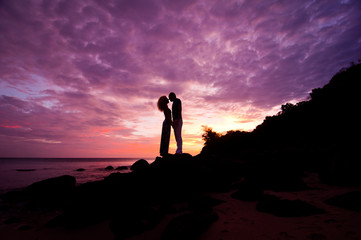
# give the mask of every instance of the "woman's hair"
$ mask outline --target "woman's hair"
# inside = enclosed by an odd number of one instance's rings
[[[168,102],[169,102],[167,97],[165,96],[161,96],[158,100],[157,106],[158,106],[159,111],[164,111],[167,106]]]

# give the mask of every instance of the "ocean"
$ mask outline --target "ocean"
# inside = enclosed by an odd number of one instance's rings
[[[63,175],[70,175],[75,177],[77,184],[87,183],[85,182],[100,180],[114,172],[119,172],[124,173],[130,171],[130,166],[136,161],[141,158],[0,158],[0,194],[4,193],[8,191],[23,188],[35,182]],[[127,166],[127,170],[116,170],[116,167]],[[112,166],[114,170],[105,170],[107,166]],[[150,163],[155,159],[143,158]],[[79,169],[85,169],[82,171],[76,171]]]

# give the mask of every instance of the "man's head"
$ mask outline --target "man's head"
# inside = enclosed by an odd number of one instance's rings
[[[176,98],[176,94],[174,92],[170,92],[172,93],[169,93],[169,100],[173,102]]]

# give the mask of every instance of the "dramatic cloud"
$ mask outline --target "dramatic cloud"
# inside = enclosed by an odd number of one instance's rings
[[[163,114],[157,111],[155,104],[159,97],[173,91],[182,99],[184,112],[184,150],[193,154],[198,153],[202,147],[201,134],[202,125],[212,126],[217,132],[235,129],[252,130],[266,115],[275,114],[281,104],[307,99],[310,89],[324,86],[339,69],[361,58],[361,2],[356,0],[285,1],[279,0],[268,1],[235,0],[213,1],[197,0],[97,0],[89,1],[57,0],[3,0],[0,5],[0,156],[85,157],[155,157],[158,153]]]

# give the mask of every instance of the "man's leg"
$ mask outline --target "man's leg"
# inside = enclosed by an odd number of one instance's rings
[[[177,119],[174,123],[174,131],[175,137],[177,144],[177,148],[176,153],[178,154],[182,154],[182,138],[181,134],[183,122],[182,123],[182,119],[178,120]]]

